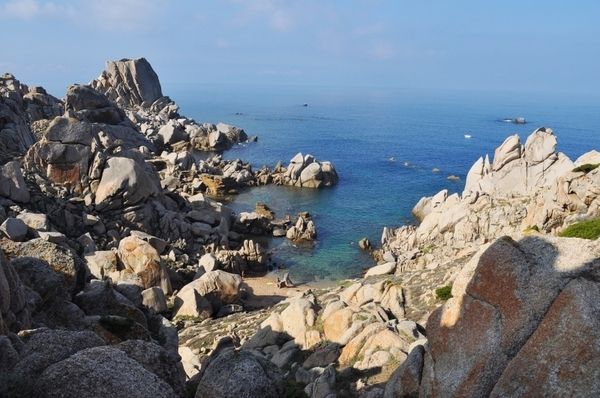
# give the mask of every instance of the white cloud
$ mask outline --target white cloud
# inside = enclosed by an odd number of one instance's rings
[[[235,18],[237,23],[243,25],[254,22],[256,20],[264,20],[268,26],[274,30],[282,32],[292,30],[296,25],[296,18],[299,14],[286,2],[279,0],[254,0],[250,1],[244,0],[230,0],[235,4],[241,8]]]
[[[104,30],[119,31],[129,31],[152,28],[152,24],[168,6],[170,2],[169,0],[111,0],[95,1],[82,1],[79,11],[84,19],[91,16],[98,27]]]
[[[14,17],[22,19],[32,19],[40,13],[40,6],[38,2],[34,0],[11,0],[1,5],[0,12],[5,16],[10,17]]]
[[[129,31],[149,27],[150,23],[157,18],[170,2],[170,0],[78,0],[70,1],[68,5],[58,3],[54,1],[36,0],[10,0],[0,3],[0,18],[16,18],[24,20],[32,20],[38,18],[50,18],[67,21],[76,24],[91,26],[100,30],[121,31]]]
[[[0,16],[7,18],[16,18],[26,20],[30,20],[38,17],[61,16],[68,16],[72,14],[73,10],[72,6],[60,5],[51,1],[29,0],[9,0],[0,5]]]

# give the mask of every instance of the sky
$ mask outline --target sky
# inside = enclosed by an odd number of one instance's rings
[[[11,72],[24,83],[43,86],[60,97],[70,83],[87,83],[99,74],[108,59],[147,57],[164,84],[245,84],[338,87],[389,87],[431,90],[448,89],[593,95],[600,91],[600,2],[595,0],[563,1],[548,0],[538,1],[424,0],[420,1],[388,0],[199,0],[0,0],[0,22],[3,33],[0,55],[0,72]]]

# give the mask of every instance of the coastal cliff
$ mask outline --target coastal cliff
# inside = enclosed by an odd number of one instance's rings
[[[519,136],[511,136],[489,157],[482,157],[470,168],[462,194],[445,191],[419,201],[413,211],[420,224],[384,229],[380,247],[372,253],[377,263],[360,279],[339,281],[335,286],[295,286],[287,279],[277,288],[266,288],[266,281],[249,277],[264,274],[272,265],[263,239],[276,237],[300,243],[317,239],[318,227],[307,212],[293,216],[273,213],[266,204],[256,204],[255,211],[236,214],[223,202],[224,196],[265,184],[286,185],[293,189],[327,189],[340,181],[334,165],[299,152],[288,164],[254,170],[248,162],[224,159],[220,152],[252,140],[243,129],[225,124],[200,123],[180,115],[178,105],[163,93],[158,76],[146,59],[110,61],[99,77],[87,85],[71,85],[61,101],[38,87],[28,87],[7,73],[0,82],[0,396],[257,397],[307,396],[311,397],[494,396],[543,394],[549,396],[600,395],[598,315],[600,248],[597,240],[556,237],[568,228],[600,217],[600,156],[593,150],[574,162],[557,150],[557,138],[549,127],[535,130],[522,145]]]

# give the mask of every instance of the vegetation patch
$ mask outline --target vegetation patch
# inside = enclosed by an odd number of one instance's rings
[[[579,222],[569,226],[563,231],[558,236],[565,237],[572,237],[595,240],[600,236],[600,217],[595,219],[587,220]]]
[[[527,235],[528,234],[539,233],[540,231],[539,227],[536,225],[531,225],[533,226],[529,226],[523,230],[523,233]]]
[[[322,334],[324,333],[324,322],[322,318],[321,317],[317,317],[313,326],[312,329],[317,331]]]
[[[436,289],[435,292],[437,299],[444,301],[449,300],[452,296],[451,292],[452,286],[448,285]]]
[[[600,166],[600,162],[599,164],[584,164],[573,169],[573,172],[583,172],[586,174]]]
[[[432,252],[436,249],[436,245],[430,244],[426,244],[428,245],[424,245],[421,250],[423,254],[428,254]]]

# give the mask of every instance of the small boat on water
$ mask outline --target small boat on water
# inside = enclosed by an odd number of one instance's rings
[[[464,134],[464,138],[467,139],[469,139],[473,136],[469,134],[468,134]]]

